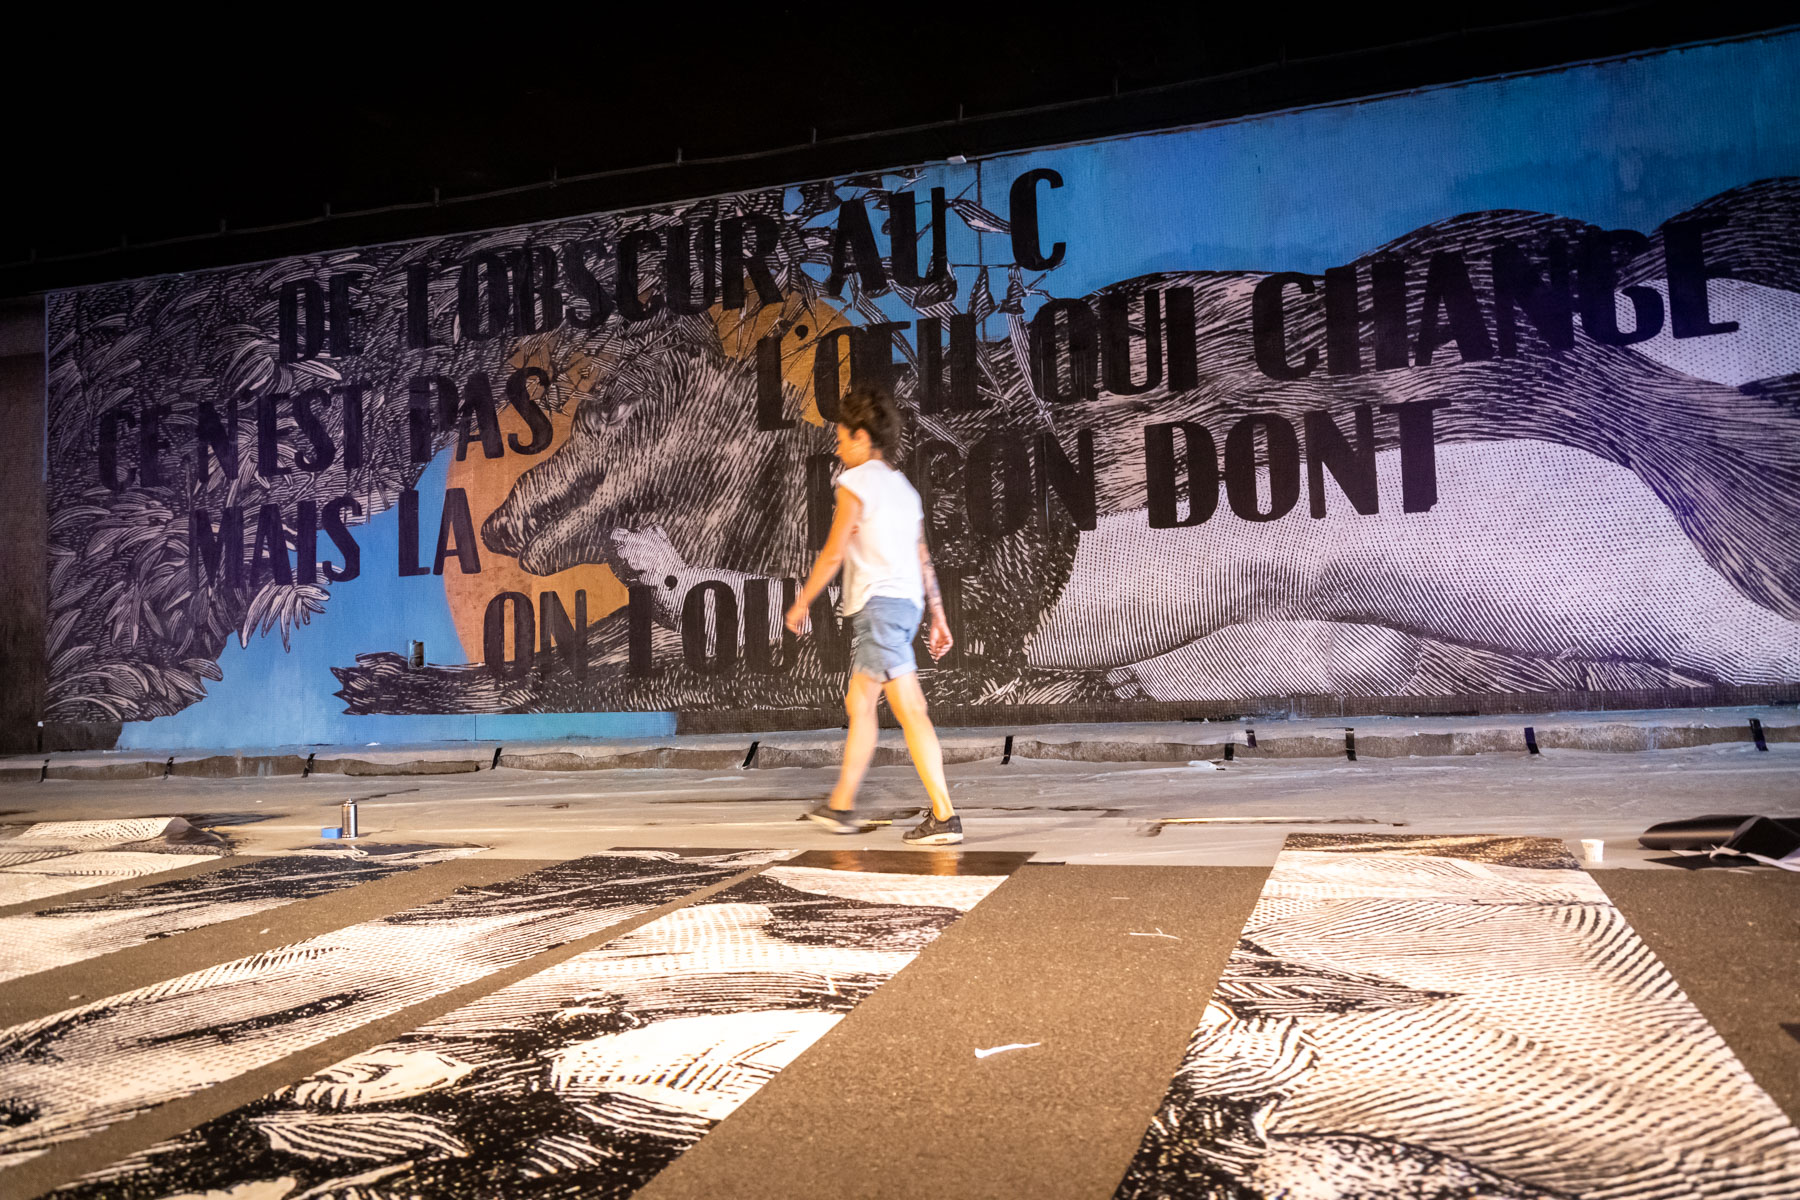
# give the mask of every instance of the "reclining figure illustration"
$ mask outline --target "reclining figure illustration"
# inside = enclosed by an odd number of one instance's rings
[[[938,673],[937,694],[1014,703],[1142,697],[1164,700],[1323,693],[1400,694],[1775,683],[1800,679],[1800,180],[1772,180],[1727,192],[1682,215],[1706,224],[1709,319],[1738,330],[1685,339],[1665,321],[1672,299],[1662,232],[1616,256],[1616,291],[1572,295],[1559,319],[1552,291],[1530,293],[1536,309],[1494,304],[1494,247],[1506,241],[1543,273],[1552,242],[1572,249],[1598,231],[1573,220],[1511,210],[1462,215],[1418,230],[1357,260],[1360,371],[1337,373],[1322,301],[1311,285],[1285,287],[1284,380],[1259,363],[1252,315],[1269,275],[1245,271],[1159,273],[1119,282],[1086,298],[1089,310],[1130,312],[1130,371],[1099,380],[1091,398],[1044,402],[1082,368],[1061,338],[1052,386],[1030,382],[1027,322],[1002,312],[1011,334],[978,344],[983,409],[923,413],[917,368],[900,368],[895,388],[912,419],[905,462],[933,501],[934,558],[961,583],[961,670]],[[482,529],[485,545],[544,575],[590,561],[658,591],[658,621],[673,628],[692,585],[799,576],[808,560],[807,530],[791,519],[812,456],[829,449],[829,430],[807,423],[759,432],[755,361],[728,354],[704,313],[639,326],[628,362],[582,400],[568,442],[524,475]],[[1006,533],[967,503],[971,450],[997,434],[1028,454],[999,472],[1032,509],[1024,526]],[[1171,435],[1178,485],[1189,525],[1150,527],[1144,428],[1188,421],[1209,436]],[[1384,369],[1371,353],[1371,282],[1380,263],[1407,269],[1404,369]],[[1043,434],[1076,464],[1081,430],[1092,431],[1096,508],[1088,529],[1052,485]],[[1174,338],[1169,304],[1146,317],[1145,293],[1191,295],[1196,327],[1192,385],[1177,390],[1162,361]],[[1452,251],[1466,276],[1436,278]],[[787,384],[790,419],[808,402]],[[764,636],[778,641],[779,598]],[[973,494],[1004,504],[993,483]]]

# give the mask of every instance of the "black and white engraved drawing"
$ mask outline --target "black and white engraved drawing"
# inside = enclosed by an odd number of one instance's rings
[[[332,1066],[282,1091],[72,1184],[57,1195],[133,1200],[211,1193],[276,1198],[305,1194],[386,1196],[623,1197],[635,1191],[750,1097],[999,884],[1004,876],[929,876],[774,866],[745,882],[502,990],[387,1044]]]
[[[366,843],[253,858],[201,875],[147,884],[142,887],[0,918],[0,982],[195,929],[262,912],[426,865],[479,853],[480,847],[382,845]]]
[[[219,840],[196,829],[182,818],[158,817],[109,820],[37,822],[0,842],[0,906],[24,904],[57,895],[194,865],[195,856],[221,856],[230,852]]]
[[[6,1080],[8,1121],[0,1129],[0,1168],[34,1156],[52,1144],[100,1130],[128,1116],[237,1075],[576,939],[785,855],[782,851],[758,851],[691,857],[661,850],[586,856],[497,883],[462,888],[445,899],[0,1030],[0,1075]]]
[[[1348,262],[1362,342],[1348,371],[1310,275],[1284,321],[1280,366],[1257,361],[1256,300],[1281,264],[1135,274],[1076,297],[1055,297],[1056,277],[989,256],[917,286],[848,273],[835,296],[819,276],[834,263],[833,217],[931,209],[918,171],[716,199],[640,217],[605,217],[316,257],[215,276],[114,285],[51,301],[51,713],[60,720],[153,719],[199,699],[227,637],[299,636],[332,587],[249,563],[250,587],[190,569],[190,513],[218,521],[227,489],[245,516],[351,497],[347,529],[393,507],[424,470],[402,434],[418,395],[439,405],[421,449],[504,454],[489,412],[524,412],[568,425],[479,521],[479,553],[540,578],[591,564],[650,591],[654,673],[629,671],[627,610],[591,614],[580,673],[540,646],[518,664],[452,663],[409,672],[401,655],[375,647],[334,669],[348,712],[410,714],[827,707],[841,689],[830,639],[781,646],[779,581],[805,573],[809,473],[831,446],[812,367],[823,346],[884,366],[908,414],[902,463],[932,499],[934,556],[958,595],[961,651],[924,677],[936,700],[982,704],[1203,700],[1260,695],[1409,695],[1774,685],[1800,680],[1800,384],[1800,179],[1760,179],[1712,196],[1631,241],[1567,216],[1504,209],[1447,215]],[[356,464],[264,475],[247,449],[233,464],[200,452],[206,478],[112,491],[92,481],[93,434],[122,390],[183,397],[163,419],[184,446],[225,420],[225,396],[247,396],[239,437],[254,442],[259,396],[331,395],[309,418],[341,449],[350,363],[367,432]],[[280,361],[272,296],[288,281],[346,278],[372,336],[355,360]],[[467,299],[540,284],[560,252],[594,296],[582,319],[520,332]],[[612,311],[617,256],[580,257],[636,234],[688,252],[662,262],[688,296],[629,318]],[[735,597],[736,670],[697,669],[684,654],[684,596],[710,580]],[[750,287],[739,310],[718,303],[712,246],[727,223],[766,221],[769,298]],[[932,359],[910,333],[849,334],[903,312],[913,324],[973,318],[971,397],[948,404],[944,352]],[[1707,309],[1717,334],[1675,328],[1669,246],[1705,226]],[[943,221],[955,236],[1006,247],[1009,222],[977,201],[979,172],[949,189]],[[1182,502],[1152,528],[1145,426],[1186,423],[1168,459]],[[423,267],[429,321],[483,333],[417,349],[407,340],[408,268]],[[775,337],[773,409],[759,391],[758,342]],[[1087,331],[1049,338],[1038,301]],[[769,647],[776,670],[744,669],[752,643]],[[1583,247],[1618,245],[1604,269]],[[224,392],[194,373],[211,362]]]
[[[1116,1195],[1122,1200],[1310,1196],[1444,1200],[1470,1196],[1540,1200],[1692,1196],[1744,1198],[1793,1194],[1800,1189],[1800,1133],[1760,1088],[1561,842],[1534,838],[1290,835],[1157,1115]]]

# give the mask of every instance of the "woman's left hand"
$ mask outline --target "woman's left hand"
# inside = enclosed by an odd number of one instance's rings
[[[784,622],[787,629],[797,635],[807,634],[810,630],[810,615],[808,607],[797,600],[786,612]]]
[[[932,614],[927,642],[929,652],[934,660],[940,660],[954,646],[954,640],[942,612]]]

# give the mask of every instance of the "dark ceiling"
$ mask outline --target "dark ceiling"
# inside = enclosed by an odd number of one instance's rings
[[[1373,15],[1369,4],[1339,4],[1324,18],[1271,2],[1228,17],[1196,4],[1164,17],[1137,6],[934,5],[642,7],[629,19],[601,4],[560,16],[532,6],[419,13],[401,25],[351,24],[330,6],[286,7],[287,28],[231,34],[218,18],[187,32],[154,22],[97,35],[70,30],[36,71],[5,76],[12,211],[0,234],[0,295],[602,210],[888,166],[1224,118],[1756,32],[1793,20],[1792,5],[1519,3]]]

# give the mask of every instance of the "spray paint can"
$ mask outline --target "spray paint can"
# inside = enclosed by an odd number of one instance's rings
[[[424,665],[424,646],[422,641],[414,640],[410,642],[409,665],[411,669],[421,669]]]
[[[348,800],[342,803],[341,832],[341,837],[347,839],[353,839],[358,837],[358,821],[357,802],[353,800]]]

